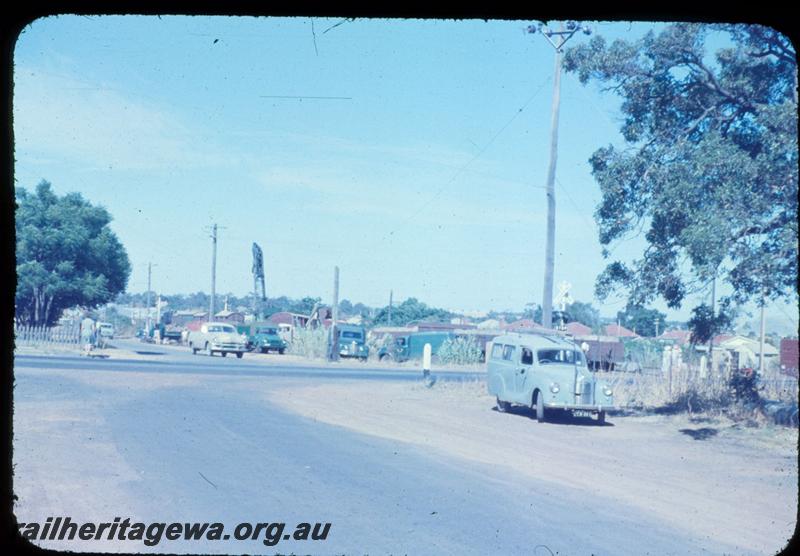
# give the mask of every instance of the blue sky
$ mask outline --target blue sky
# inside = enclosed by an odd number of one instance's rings
[[[524,34],[525,21],[355,20],[330,28],[341,19],[224,17],[66,16],[35,20],[19,38],[15,52],[14,125],[17,187],[32,187],[46,178],[60,194],[75,190],[112,212],[114,229],[128,251],[133,267],[129,291],[146,290],[148,261],[153,263],[153,288],[166,294],[210,289],[211,242],[204,228],[219,223],[217,291],[243,294],[251,289],[251,243],[256,240],[264,250],[268,295],[331,297],[333,265],[341,267],[341,297],[377,306],[386,305],[390,288],[398,301],[412,296],[433,305],[460,310],[521,309],[528,302],[541,303],[545,228],[545,193],[554,51],[541,35]],[[594,279],[604,266],[592,213],[600,195],[587,161],[596,148],[620,140],[618,99],[579,84],[574,75],[563,75],[557,179],[556,283],[570,281],[574,298],[595,303],[605,315],[613,315],[623,300],[592,301]],[[594,31],[608,38],[637,38],[658,24],[592,23]],[[616,248],[615,254],[635,257],[643,243],[635,239]],[[681,311],[668,311],[670,318],[686,318],[693,299]],[[796,315],[796,308],[782,307],[774,314]]]

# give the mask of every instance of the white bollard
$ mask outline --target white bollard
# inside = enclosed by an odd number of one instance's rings
[[[425,343],[423,351],[423,374],[426,378],[430,374],[431,364],[432,351],[432,347],[430,343]]]
[[[432,351],[432,347],[430,343],[425,343],[423,350],[423,378],[425,381],[426,386],[430,388],[435,382],[435,378],[430,375],[431,365]]]

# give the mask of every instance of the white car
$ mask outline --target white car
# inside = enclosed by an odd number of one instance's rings
[[[247,337],[238,333],[235,327],[230,324],[222,322],[208,322],[202,324],[200,330],[190,332],[188,338],[188,344],[194,355],[201,350],[209,356],[216,352],[221,354],[224,358],[228,353],[235,353],[238,358],[242,358],[245,351],[247,351]]]

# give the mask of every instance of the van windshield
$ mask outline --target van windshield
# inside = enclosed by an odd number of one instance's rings
[[[567,349],[545,349],[537,351],[537,359],[540,364],[562,363],[571,364],[575,364],[581,366],[584,364],[583,354],[579,351]]]
[[[359,339],[363,338],[361,332],[349,331],[343,331],[341,335],[342,338]]]
[[[277,333],[277,329],[275,328],[257,328],[256,333],[256,334],[271,335],[276,335]]]
[[[235,333],[235,329],[231,326],[225,325],[212,325],[208,327],[208,332],[216,332]]]

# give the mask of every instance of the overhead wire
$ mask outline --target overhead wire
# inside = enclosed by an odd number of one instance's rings
[[[540,85],[536,90],[514,114],[490,139],[479,151],[464,164],[456,170],[449,180],[436,190],[434,194],[421,204],[420,207],[406,218],[392,230],[382,236],[378,243],[384,242],[389,236],[393,236],[397,231],[419,215],[422,211],[429,207],[433,201],[437,199],[449,185],[453,183],[465,170],[489,149],[489,148],[504,131],[509,127],[534,99],[551,78],[548,76]]]

